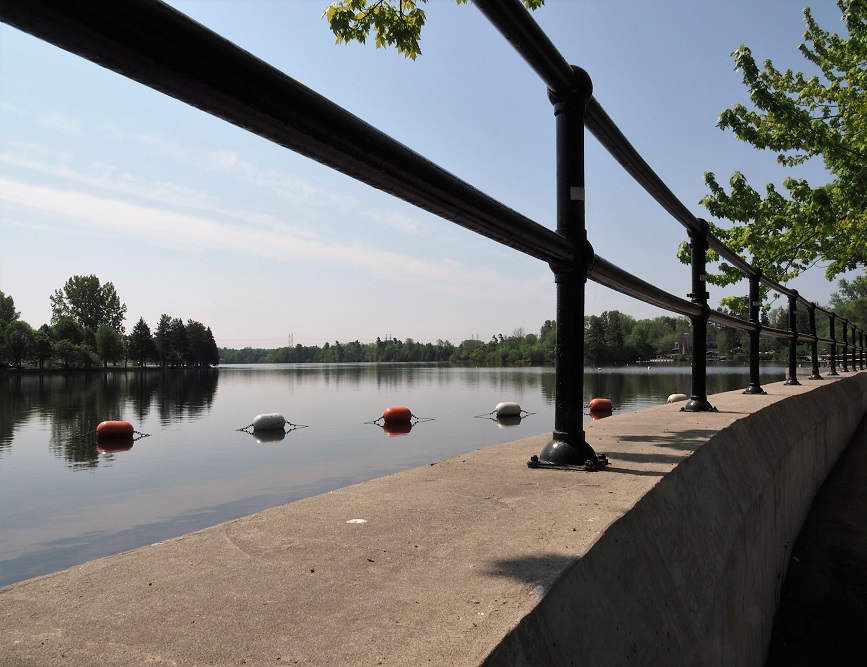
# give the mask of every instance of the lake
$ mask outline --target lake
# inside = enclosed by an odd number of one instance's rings
[[[0,375],[0,586],[174,537],[267,508],[489,446],[553,430],[554,368],[457,368],[446,365],[390,364],[303,365],[235,365],[197,370]],[[619,412],[627,412],[662,403],[670,393],[690,393],[690,368],[660,364],[651,366],[585,369],[584,405],[594,396],[610,398]],[[128,420],[142,436],[125,450],[112,451],[96,441],[95,426],[107,418]],[[708,376],[708,394],[745,388],[749,380],[747,367],[712,366]],[[298,426],[270,441],[244,431],[257,414],[276,411]],[[388,406],[406,405],[420,419],[407,434],[393,435],[373,422]],[[515,401],[530,414],[506,428],[489,416],[500,401]],[[765,366],[761,381],[767,383],[785,379],[784,366]]]

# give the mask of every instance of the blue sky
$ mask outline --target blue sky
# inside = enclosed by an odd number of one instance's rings
[[[127,332],[141,316],[153,329],[162,313],[210,326],[220,347],[277,347],[292,342],[308,345],[389,336],[429,341],[534,331],[555,313],[554,279],[547,265],[415,208],[251,134],[0,23],[0,290],[13,297],[22,318],[35,327],[51,320],[50,295],[72,275],[94,275],[113,284],[127,308]],[[371,45],[336,45],[322,16],[325,0],[171,0],[173,6],[533,220],[554,228],[554,118],[544,85],[474,6],[439,0],[428,3],[421,57],[416,62]],[[721,110],[748,98],[729,55],[742,43],[780,68],[807,69],[797,49],[804,29],[801,3],[790,0],[668,0],[662,3],[626,0],[551,0],[533,15],[567,59],[590,73],[596,99],[675,194],[700,218],[704,171],[714,171],[722,182],[737,168],[758,185],[786,176],[770,154],[760,153],[714,126]],[[690,291],[689,272],[673,257],[686,232],[624,174],[591,136],[586,149],[588,236],[598,255],[681,297]],[[588,282],[587,314],[616,309],[640,318],[663,312]],[[809,299],[825,304],[835,288],[819,265],[793,283]],[[842,31],[838,7],[830,0],[810,4],[821,26]],[[725,292],[711,289],[712,304],[726,294],[747,292],[746,282]],[[825,181],[819,164],[802,172],[818,182]]]

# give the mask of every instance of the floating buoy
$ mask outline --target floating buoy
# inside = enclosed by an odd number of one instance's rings
[[[667,403],[673,403],[687,400],[688,399],[687,395],[680,393],[676,393],[668,396]]]
[[[494,412],[497,418],[520,416],[522,411],[522,409],[518,403],[514,402],[501,402],[496,405]]]
[[[254,431],[259,431],[282,430],[287,422],[283,415],[278,413],[264,413],[256,416],[253,420],[252,425]]]
[[[386,409],[383,413],[382,417],[384,424],[388,425],[403,424],[410,423],[412,419],[413,415],[409,408],[401,406],[394,406]]]
[[[108,420],[100,423],[96,428],[96,433],[98,438],[131,438],[135,435],[135,430],[130,422],[117,420]]]
[[[611,412],[613,409],[613,405],[610,399],[604,398],[593,398],[589,404],[589,408],[591,412]]]
[[[612,416],[613,413],[612,410],[591,410],[589,414],[590,418],[595,421],[608,417]]]

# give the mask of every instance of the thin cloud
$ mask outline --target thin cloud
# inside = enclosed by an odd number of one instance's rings
[[[40,117],[37,122],[41,126],[56,131],[67,134],[76,135],[83,135],[84,133],[81,126],[74,120],[66,116],[58,114],[53,114]]]
[[[373,275],[417,281],[427,287],[451,293],[465,293],[469,286],[475,293],[501,299],[505,293],[513,297],[535,291],[537,284],[507,279],[489,267],[470,267],[450,259],[432,261],[362,244],[324,241],[297,233],[288,227],[257,227],[220,221],[210,217],[160,209],[84,193],[33,185],[10,179],[0,179],[0,201],[34,210],[63,220],[67,233],[73,223],[80,231],[95,232],[154,243],[195,252],[210,251],[230,252],[277,261],[347,267]]]

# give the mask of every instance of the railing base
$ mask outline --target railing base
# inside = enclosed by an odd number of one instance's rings
[[[528,463],[528,467],[567,467],[581,468],[585,470],[593,470],[598,469],[609,463],[605,455],[598,455],[590,445],[583,441],[574,444],[554,438],[545,446],[539,456],[533,456]]]
[[[751,384],[744,390],[743,394],[758,395],[765,395],[768,393],[759,385],[755,384]]]
[[[784,385],[789,386],[799,386],[802,384],[795,378],[788,378],[784,384]]]
[[[699,412],[716,411],[716,409],[708,402],[706,398],[692,397],[680,410],[684,412]]]

